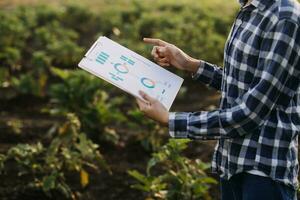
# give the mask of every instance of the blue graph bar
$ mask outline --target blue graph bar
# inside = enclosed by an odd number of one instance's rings
[[[100,52],[97,57],[96,60],[98,62],[102,64],[104,64],[107,60],[109,57],[109,55],[108,54],[104,52]]]
[[[107,61],[106,60],[101,58],[97,58],[96,61],[102,64],[103,64]]]
[[[102,55],[108,58],[109,56],[107,53],[103,52],[101,52]]]
[[[117,81],[124,81],[124,79],[112,73],[108,73],[111,75],[111,78]]]
[[[120,58],[121,60],[126,61],[128,60],[128,58],[122,55]]]
[[[129,59],[128,62],[128,64],[133,65],[135,64],[135,62]]]

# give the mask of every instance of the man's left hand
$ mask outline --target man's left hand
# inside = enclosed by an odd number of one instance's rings
[[[169,117],[169,113],[165,107],[157,100],[156,99],[151,97],[147,94],[141,91],[139,91],[139,93],[145,101],[143,101],[137,98],[136,100],[140,110],[147,116],[152,119],[156,121],[165,126],[168,126]]]

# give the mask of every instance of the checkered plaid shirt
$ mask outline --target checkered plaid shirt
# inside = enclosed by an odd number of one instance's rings
[[[169,119],[169,131],[171,136],[175,138],[206,139],[217,139],[212,165],[213,172],[219,173],[223,178],[228,179],[235,174],[242,172],[253,170],[261,171],[274,180],[279,181],[294,188],[298,187],[297,177],[298,173],[298,135],[300,128],[300,6],[293,0],[253,0],[250,6],[243,7],[238,13],[225,47],[224,54],[224,68],[203,61],[193,78],[221,91],[220,109],[212,111],[186,112],[171,112]]]

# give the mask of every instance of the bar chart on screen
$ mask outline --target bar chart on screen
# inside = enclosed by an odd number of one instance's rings
[[[132,51],[105,37],[100,37],[86,54],[79,64],[80,67],[101,78],[109,82],[131,94],[137,97],[140,97],[138,91],[141,90],[160,101],[168,110],[170,108],[181,86],[183,79],[180,77],[164,69],[152,62]]]

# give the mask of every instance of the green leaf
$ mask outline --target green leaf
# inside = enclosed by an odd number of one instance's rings
[[[64,80],[68,78],[70,75],[71,71],[59,69],[60,68],[51,67],[50,70],[53,74],[59,77]]]
[[[128,174],[136,179],[142,183],[144,183],[146,186],[149,182],[149,181],[147,177],[143,175],[139,172],[136,170],[130,170],[126,172],[128,173]]]
[[[154,157],[152,158],[148,161],[146,172],[148,176],[150,175],[150,171],[152,167],[156,165],[158,162],[158,160]]]
[[[56,175],[52,174],[48,176],[45,176],[43,179],[43,189],[46,193],[47,192],[55,188],[56,182],[56,177],[57,179]]]

